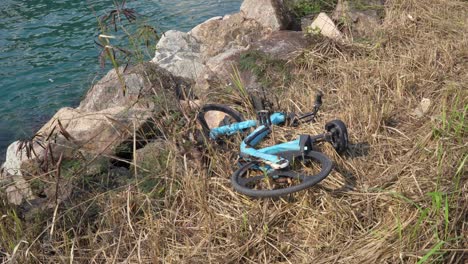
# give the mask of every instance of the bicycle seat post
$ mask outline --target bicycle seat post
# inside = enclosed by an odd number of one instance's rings
[[[273,132],[272,135],[273,141],[275,141],[273,129],[271,118],[271,111],[267,110],[261,110],[257,112],[257,116],[259,123],[259,125],[262,125],[269,129]]]
[[[259,125],[263,125],[267,127],[271,127],[272,123],[270,117],[270,112],[267,110],[261,110],[257,112],[257,118],[259,122]]]

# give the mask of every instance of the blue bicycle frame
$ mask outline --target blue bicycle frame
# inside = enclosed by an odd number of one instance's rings
[[[250,128],[258,126],[255,130],[248,135],[241,143],[240,152],[241,157],[248,159],[255,158],[263,161],[274,169],[281,169],[287,167],[290,162],[286,159],[277,155],[279,153],[287,151],[300,151],[300,139],[271,146],[260,149],[255,149],[255,146],[259,144],[271,131],[270,128],[264,125],[259,125],[258,120],[248,120],[241,122],[232,124],[211,129],[209,135],[211,139],[216,139],[220,136],[227,135],[232,135],[240,131]],[[286,120],[286,114],[277,111],[270,116],[271,125],[278,125],[283,124]]]

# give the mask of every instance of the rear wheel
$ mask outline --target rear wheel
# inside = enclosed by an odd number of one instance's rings
[[[207,104],[202,107],[197,115],[197,119],[201,126],[202,127],[203,137],[196,140],[202,143],[209,138],[209,134],[211,129],[222,126],[244,121],[243,117],[240,113],[233,109],[225,105],[217,104]]]
[[[234,189],[239,192],[248,196],[264,198],[269,197],[277,197],[300,191],[315,185],[327,177],[331,171],[333,166],[331,161],[323,154],[319,152],[311,151],[303,154],[297,151],[288,151],[277,154],[282,157],[287,158],[290,162],[288,168],[281,170],[271,170],[267,171],[261,163],[257,162],[249,162],[234,172],[231,181]]]

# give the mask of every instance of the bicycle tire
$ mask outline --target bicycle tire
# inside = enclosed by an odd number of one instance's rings
[[[320,152],[310,151],[304,154],[298,151],[288,151],[277,154],[290,160],[295,158],[304,157],[318,161],[321,166],[321,171],[314,175],[304,175],[301,183],[293,186],[280,189],[266,190],[257,190],[249,188],[246,186],[249,182],[242,183],[241,178],[247,173],[249,169],[254,169],[253,167],[260,165],[258,161],[253,161],[244,165],[233,173],[231,180],[233,187],[236,191],[245,195],[253,197],[262,198],[279,197],[309,188],[317,184],[326,178],[330,173],[333,168],[333,163],[329,158]],[[277,170],[273,172],[278,175],[289,176],[286,174],[291,174],[291,171]],[[250,179],[258,177],[265,177],[263,176],[256,176]]]
[[[205,114],[209,111],[217,111],[222,112],[234,119],[236,122],[240,122],[245,121],[243,117],[240,113],[233,109],[225,105],[217,104],[207,104],[202,107],[199,112],[197,116],[197,119],[201,126],[205,137],[209,137],[210,128],[205,118]]]
[[[327,123],[325,126],[325,130],[332,133],[331,143],[337,152],[341,154],[342,153],[347,150],[348,146],[348,134],[346,126],[343,121],[337,119]]]

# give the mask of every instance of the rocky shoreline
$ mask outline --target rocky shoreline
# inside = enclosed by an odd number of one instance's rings
[[[1,181],[10,203],[19,205],[26,201],[41,199],[46,200],[59,195],[50,190],[45,197],[39,198],[28,183],[28,179],[39,172],[46,173],[45,168],[52,167],[62,160],[84,159],[90,165],[98,162],[109,162],[119,157],[123,147],[129,147],[135,134],[144,134],[147,130],[158,131],[158,127],[148,123],[149,118],[158,118],[179,113],[184,115],[196,112],[196,107],[201,104],[223,100],[219,94],[226,93],[226,87],[232,87],[233,70],[237,69],[241,57],[250,52],[278,60],[284,65],[299,55],[301,51],[313,42],[315,35],[320,34],[342,44],[351,41],[343,35],[335,24],[343,19],[351,18],[357,30],[356,34],[366,34],[362,23],[367,24],[367,29],[372,28],[372,23],[379,23],[378,14],[353,10],[347,1],[340,1],[331,17],[323,13],[302,20],[302,31],[293,31],[294,25],[292,16],[284,2],[280,0],[244,0],[239,13],[209,19],[186,33],[172,30],[165,33],[157,45],[157,52],[151,61],[120,70],[125,82],[126,94],[122,94],[122,85],[116,70],[112,70],[92,87],[77,108],[62,108],[39,130],[34,138],[26,142],[15,141],[8,148],[5,162],[2,166]],[[257,92],[264,86],[261,79],[250,71],[239,69],[239,75],[250,94]],[[148,137],[132,149],[143,149],[148,142],[157,141],[163,132]],[[127,162],[131,163],[136,154],[131,151],[127,154]],[[187,139],[193,138],[193,134],[185,135]]]

